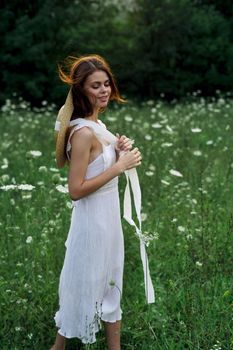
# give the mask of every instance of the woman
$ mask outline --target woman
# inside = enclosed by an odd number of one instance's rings
[[[105,139],[96,136],[95,130],[97,126],[107,127],[98,118],[99,113],[106,108],[110,100],[124,102],[119,93],[109,66],[103,58],[97,55],[74,58],[68,75],[59,67],[60,78],[72,87],[63,108],[59,112],[62,116],[59,121],[61,125],[65,125],[63,118],[70,119],[70,127],[65,130],[66,135],[61,138],[58,132],[56,151],[57,162],[59,166],[64,166],[64,160],[60,156],[64,153],[69,164],[68,185],[69,193],[74,205],[69,233],[66,243],[66,252],[59,285],[59,308],[54,317],[58,330],[55,342],[51,350],[65,350],[65,339],[77,337],[84,343],[94,343],[96,339],[96,333],[101,327],[101,322],[104,322],[106,338],[109,350],[120,350],[120,328],[122,311],[120,307],[122,288],[124,257],[124,247],[120,211],[118,184],[118,176],[126,170],[133,168],[141,164],[141,154],[137,147],[132,150],[132,141],[125,136],[118,137],[117,144],[107,143]],[[63,153],[59,154],[59,136],[61,141]],[[72,113],[68,111],[67,106],[71,106]]]

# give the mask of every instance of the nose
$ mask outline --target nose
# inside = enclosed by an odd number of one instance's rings
[[[108,87],[103,84],[101,87],[101,92],[103,92],[103,93],[107,91]]]

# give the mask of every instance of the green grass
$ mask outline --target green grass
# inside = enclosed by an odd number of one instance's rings
[[[156,303],[147,306],[145,299],[142,268],[139,252],[139,243],[132,228],[122,219],[125,241],[125,266],[122,305],[123,312],[122,331],[122,350],[207,350],[233,349],[233,278],[232,274],[233,258],[233,116],[233,99],[220,97],[209,101],[196,97],[187,102],[168,105],[160,101],[149,101],[138,106],[130,102],[127,106],[109,109],[100,117],[113,133],[124,134],[136,140],[134,146],[139,148],[143,157],[142,164],[138,169],[142,193],[143,231],[159,235],[158,239],[151,242],[147,249],[155,292]],[[56,115],[55,107],[46,105],[39,109],[31,109],[24,101],[14,106],[9,100],[2,109],[0,120],[1,139],[0,186],[12,184],[29,184],[36,187],[30,191],[15,189],[0,192],[0,228],[1,232],[0,251],[1,260],[0,269],[0,350],[50,349],[57,331],[53,318],[58,308],[58,285],[65,252],[64,242],[67,236],[71,213],[69,195],[57,191],[56,184],[66,184],[67,168],[57,171],[54,156],[54,126]],[[96,343],[90,346],[84,346],[76,339],[68,339],[67,350],[78,349],[105,350],[104,332],[100,332]],[[125,178],[123,174],[119,180],[122,209]],[[42,153],[38,158],[29,153],[33,149]],[[178,170],[183,176],[173,175],[170,170]]]

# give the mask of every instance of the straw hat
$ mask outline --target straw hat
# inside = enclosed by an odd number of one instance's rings
[[[56,157],[57,167],[62,168],[66,163],[67,162],[66,151],[65,149],[68,137],[68,133],[67,133],[69,126],[70,120],[74,109],[73,102],[72,93],[71,89],[70,89],[66,99],[65,103],[60,109],[56,120],[55,129],[55,135],[56,149],[55,154],[56,152]]]

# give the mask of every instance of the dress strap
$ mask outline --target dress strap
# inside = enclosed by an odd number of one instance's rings
[[[95,127],[91,124],[87,122],[89,121],[82,118],[78,118],[71,121],[70,120],[69,126],[72,127],[73,127],[68,138],[67,144],[66,147],[66,154],[69,161],[70,161],[70,157],[71,143],[70,141],[72,136],[73,136],[74,132],[80,129],[85,126],[90,128],[94,131],[95,135],[98,139],[99,142],[104,146],[106,146],[106,140],[101,137],[100,136],[98,133],[96,135],[95,131]],[[100,120],[98,118],[99,123],[97,124],[100,125],[106,129],[107,129],[105,124]]]

